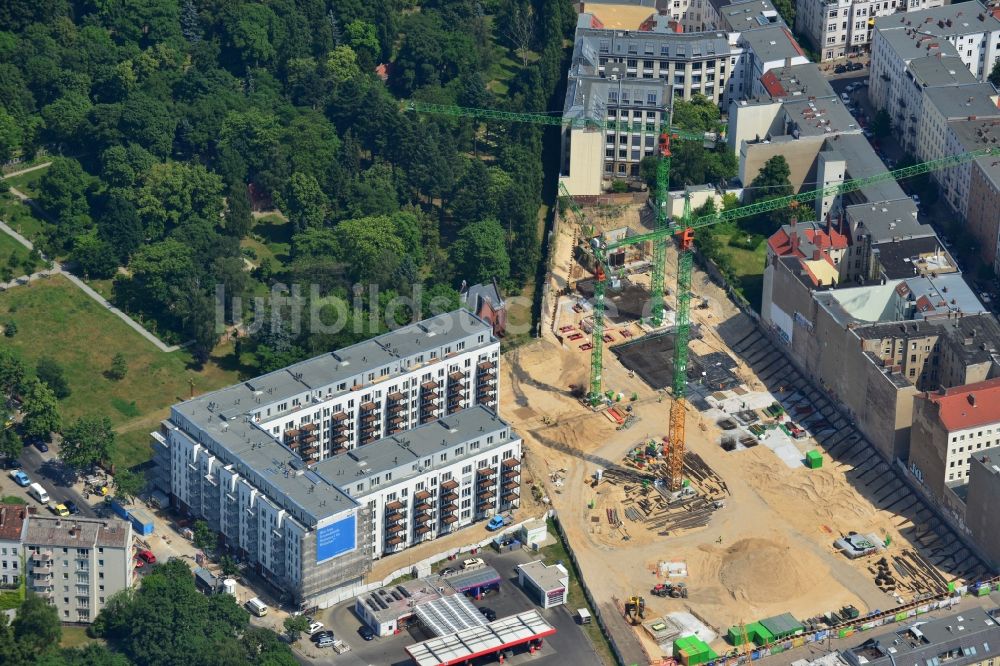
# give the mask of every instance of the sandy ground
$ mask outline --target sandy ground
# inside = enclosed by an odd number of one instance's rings
[[[507,354],[502,364],[501,413],[524,436],[528,471],[545,484],[545,492],[560,515],[587,582],[600,603],[611,600],[621,608],[623,599],[638,593],[646,596],[647,618],[686,608],[723,635],[731,625],[785,612],[804,619],[851,603],[863,611],[893,607],[895,601],[875,586],[865,560],[850,561],[835,552],[832,543],[838,534],[853,530],[891,536],[895,549],[909,545],[893,524],[894,515],[876,509],[846,480],[844,465],[829,465],[821,470],[791,469],[765,446],[728,453],[718,445],[720,432],[689,406],[686,443],[728,486],[730,496],[706,526],[663,536],[639,523],[624,520],[624,530],[613,528],[606,519],[606,508],[623,509],[624,489],[606,482],[591,489],[593,472],[621,462],[631,447],[666,436],[670,401],[627,372],[610,352],[604,352],[604,387],[640,398],[632,404],[639,421],[628,430],[618,431],[604,414],[592,412],[571,396],[570,385],[587,385],[590,354],[577,348],[589,338],[560,345],[550,325],[541,339]],[[692,311],[694,321],[701,323],[704,338],[691,346],[701,353],[727,350],[713,326],[738,315],[735,308],[703,274],[695,273],[693,292],[709,301],[708,309]],[[647,593],[658,580],[659,562],[681,560],[688,564],[688,600],[655,598]],[[736,373],[754,390],[764,387],[742,363]],[[557,248],[557,269],[564,277],[572,263],[566,250]],[[637,630],[652,658],[660,654],[653,642]],[[668,285],[675,268],[676,253],[668,253]],[[559,315],[573,317],[572,309],[563,306]],[[530,493],[524,493],[526,505],[531,503]],[[575,322],[560,318],[560,326]],[[560,242],[572,236],[563,232]]]

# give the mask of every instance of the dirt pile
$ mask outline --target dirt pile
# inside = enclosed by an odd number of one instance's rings
[[[734,599],[756,604],[777,602],[794,598],[804,594],[812,588],[812,582],[823,567],[812,554],[793,549],[783,542],[759,538],[741,539],[724,551],[719,572],[719,579]]]

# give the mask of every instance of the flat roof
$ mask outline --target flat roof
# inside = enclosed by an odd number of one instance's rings
[[[906,18],[914,13],[900,13],[876,19],[875,31],[904,62],[909,62],[915,59],[940,54],[944,56],[958,56],[958,52],[955,46],[945,39],[941,38],[933,38],[915,31],[905,23]]]
[[[769,0],[747,0],[716,9],[723,20],[732,30],[741,32],[747,30],[774,24],[784,24],[783,19]]]
[[[116,518],[87,518],[76,516],[66,518],[36,515],[28,515],[27,520],[27,527],[24,538],[25,544],[54,547],[71,547],[80,548],[107,547],[125,549],[130,547],[132,532],[130,523]]]
[[[915,82],[923,87],[942,86],[950,86],[976,83],[978,79],[975,78],[959,56],[935,56],[916,58],[910,61],[908,68]]]
[[[850,179],[858,179],[879,174],[888,170],[867,139],[860,133],[837,134],[826,141],[825,147],[839,152],[846,161],[847,175]],[[890,179],[867,185],[856,192],[866,201],[889,201],[909,198],[896,181]]]
[[[544,591],[551,590],[568,584],[568,572],[563,565],[557,563],[549,565],[540,560],[524,564],[518,565],[518,569],[537,586]]]
[[[576,42],[585,42],[596,52],[612,56],[634,57],[638,58],[651,57],[672,60],[700,60],[728,57],[733,49],[729,43],[726,32],[722,31],[711,31],[692,33],[660,32],[627,30],[608,30],[584,27],[578,27],[575,36]]]
[[[761,76],[761,81],[768,93],[773,99],[790,98],[799,96],[814,97],[836,97],[836,94],[829,82],[815,63],[808,63],[770,69]]]
[[[965,151],[975,151],[990,147],[997,148],[1000,144],[1000,119],[986,120],[979,119],[975,120],[959,120],[949,122],[949,128],[960,142]],[[995,156],[980,157],[975,162],[982,173],[988,178],[995,188],[1000,189],[1000,160]]]
[[[917,237],[936,236],[931,225],[918,223],[918,212],[915,202],[904,194],[902,198],[892,200],[872,201],[845,207],[845,212],[852,229],[860,226],[871,236],[873,243]]]
[[[798,97],[791,97],[782,103],[782,110],[790,124],[789,133],[794,136],[793,132],[797,129],[801,136],[812,136],[819,137],[836,134],[853,132],[861,136],[862,129],[839,97],[831,96],[813,99]]]
[[[441,577],[441,579],[457,592],[463,593],[472,589],[489,586],[498,583],[502,581],[502,577],[498,571],[489,565],[475,569],[467,570],[459,570]]]
[[[415,607],[441,599],[444,595],[433,582],[427,579],[408,580],[396,585],[384,586],[356,597],[355,602],[365,605],[368,613],[372,614],[380,623],[391,621],[413,614]]]
[[[1000,111],[993,99],[998,95],[996,90],[990,83],[977,83],[957,86],[933,87],[924,89],[924,94],[928,102],[932,104],[942,116],[949,120],[966,119],[977,117],[983,118],[994,117],[1000,117]]]
[[[587,13],[594,16],[608,29],[618,29],[637,30],[643,22],[656,12],[655,3],[633,4],[600,2],[596,3],[582,3],[581,13]]]
[[[788,29],[784,24],[775,24],[745,31],[741,33],[741,41],[747,44],[757,58],[763,62],[771,62],[783,60],[789,58],[804,57],[804,53]]]
[[[461,663],[511,647],[554,634],[557,630],[545,620],[537,610],[531,610],[513,616],[502,618],[481,627],[472,628],[424,641],[405,648],[410,657],[420,666],[448,666]]]
[[[912,277],[915,273],[934,272],[938,274],[959,272],[953,259],[935,236],[927,236],[913,237],[895,241],[885,241],[874,244],[872,249],[877,250],[879,263],[886,278],[892,280]]]
[[[436,636],[443,636],[474,628],[485,626],[488,622],[480,611],[462,594],[454,594],[415,605],[415,613],[426,628]]]

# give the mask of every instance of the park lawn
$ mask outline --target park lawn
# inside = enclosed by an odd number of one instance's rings
[[[268,214],[257,219],[253,228],[252,235],[261,238],[263,242],[254,239],[255,243],[263,246],[278,265],[276,268],[287,263],[290,259],[292,227],[288,220],[277,214]],[[262,256],[258,249],[258,257]]]
[[[61,629],[62,633],[60,643],[60,647],[65,648],[73,648],[84,647],[91,643],[104,643],[104,640],[89,637],[86,632],[86,628],[81,626],[63,625]]]
[[[113,302],[114,292],[114,281],[113,277],[108,279],[86,279],[85,282],[93,289],[106,299]]]
[[[32,198],[36,197],[38,193],[38,182],[47,170],[43,168],[16,176],[9,176],[4,178],[10,186]]]
[[[190,355],[185,349],[165,354],[61,276],[8,290],[0,295],[0,321],[14,320],[18,327],[17,335],[3,341],[19,352],[30,368],[43,356],[53,357],[64,369],[72,394],[59,403],[64,422],[83,416],[108,416],[122,436],[114,448],[113,463],[130,466],[148,459],[151,453],[148,434],[168,412],[169,406],[190,396],[191,390],[201,393],[234,383],[239,378],[236,369],[222,366],[230,349],[223,346],[201,369],[192,368]],[[123,380],[115,381],[104,376],[119,351],[127,358],[128,372]]]
[[[15,197],[9,193],[0,194],[0,219],[17,232],[32,241],[37,240],[48,225],[45,221],[38,217],[31,207],[22,203]]]
[[[24,267],[24,260],[29,256],[29,250],[12,237],[5,233],[0,232],[0,262],[6,265],[11,265],[14,278],[28,274]],[[34,261],[32,272],[36,271],[43,266],[42,261]],[[12,266],[9,262],[10,258],[13,253],[15,260]]]
[[[767,251],[767,241],[761,242],[755,250],[751,251],[733,247],[728,244],[731,235],[720,235],[718,237],[722,246],[721,251],[730,258],[737,277],[737,284],[733,285],[747,300],[755,310],[759,311],[762,297],[762,280]],[[737,230],[733,234],[747,235],[745,231]]]

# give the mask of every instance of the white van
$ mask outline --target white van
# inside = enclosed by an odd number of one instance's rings
[[[260,599],[255,597],[246,602],[245,607],[257,617],[262,617],[268,614],[268,606],[261,601]]]
[[[467,559],[462,562],[462,570],[472,570],[481,568],[486,566],[485,562],[482,558],[477,557],[473,558]]]
[[[47,504],[50,500],[46,490],[38,483],[32,483],[29,488],[29,494],[42,504]]]

